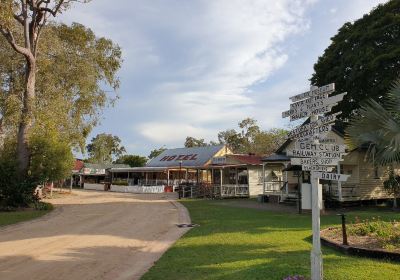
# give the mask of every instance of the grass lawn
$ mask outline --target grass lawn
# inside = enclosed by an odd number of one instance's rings
[[[282,279],[289,275],[300,275],[310,276],[311,224],[311,215],[286,214],[250,209],[218,205],[212,201],[191,200],[182,202],[189,210],[193,223],[201,225],[192,229],[171,248],[162,257],[148,273],[144,275],[143,280],[154,279],[192,279]],[[324,264],[324,279],[338,280],[365,279],[400,279],[400,263],[348,256],[323,246]],[[375,210],[377,211],[357,211],[349,213],[348,220],[354,220],[355,215],[365,219],[374,216],[380,216],[382,220],[388,220],[399,219],[400,214],[392,212]],[[321,227],[339,225],[341,217],[333,216],[321,216]]]
[[[25,211],[5,212],[0,212],[0,227],[3,226],[12,224],[24,221],[29,220],[40,217],[49,212],[51,210],[27,210]]]

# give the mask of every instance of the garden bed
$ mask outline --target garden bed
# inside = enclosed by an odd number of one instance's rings
[[[331,227],[326,229],[321,232],[321,239],[324,244],[338,249],[346,253],[367,257],[388,259],[400,261],[400,223],[395,221],[389,222],[380,220],[379,218],[374,218],[361,221],[356,218],[356,223],[347,225],[347,235],[348,245],[343,245],[342,234],[342,227]]]

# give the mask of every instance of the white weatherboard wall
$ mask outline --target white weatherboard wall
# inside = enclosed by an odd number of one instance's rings
[[[84,183],[84,189],[89,190],[99,190],[104,191],[105,189],[105,188],[104,184],[98,184],[88,183]]]
[[[262,166],[248,166],[248,171],[249,191],[249,196],[253,197],[263,193],[262,171]]]

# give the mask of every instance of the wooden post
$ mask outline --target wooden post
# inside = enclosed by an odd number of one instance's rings
[[[263,181],[262,179],[263,183],[263,194],[264,196],[266,192],[266,188],[265,173],[265,163],[263,163],[262,166],[262,175]]]
[[[170,184],[169,182],[170,178],[169,180],[170,176],[170,173],[168,168],[167,170],[167,186],[171,185]]]
[[[223,182],[222,184],[223,176],[223,168],[221,168],[220,171],[220,196],[222,199],[222,186]]]
[[[339,181],[337,182],[338,194],[338,198],[341,203],[343,201],[342,190],[341,181]],[[339,162],[337,165],[337,173],[339,173],[340,175],[341,171],[340,164]]]

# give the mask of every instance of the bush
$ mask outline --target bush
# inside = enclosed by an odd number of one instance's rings
[[[113,185],[128,186],[128,182],[124,180],[115,180],[117,181],[113,181],[112,184]]]
[[[0,208],[5,209],[9,208],[26,207],[35,202],[39,199],[34,195],[34,191],[37,185],[37,183],[31,178],[26,178],[22,180],[18,178],[16,170],[17,170],[16,158],[14,152],[10,152],[13,150],[0,150]]]
[[[397,221],[390,222],[382,221],[379,217],[377,218],[374,217],[370,220],[366,219],[366,220],[361,221],[356,217],[356,224],[348,225],[348,231],[349,235],[358,236],[369,236],[377,239],[383,248],[391,250],[400,248],[400,225]]]
[[[54,209],[54,206],[50,203],[42,202],[38,201],[36,202],[35,202],[33,206],[34,206],[35,210],[45,211],[49,211]]]

